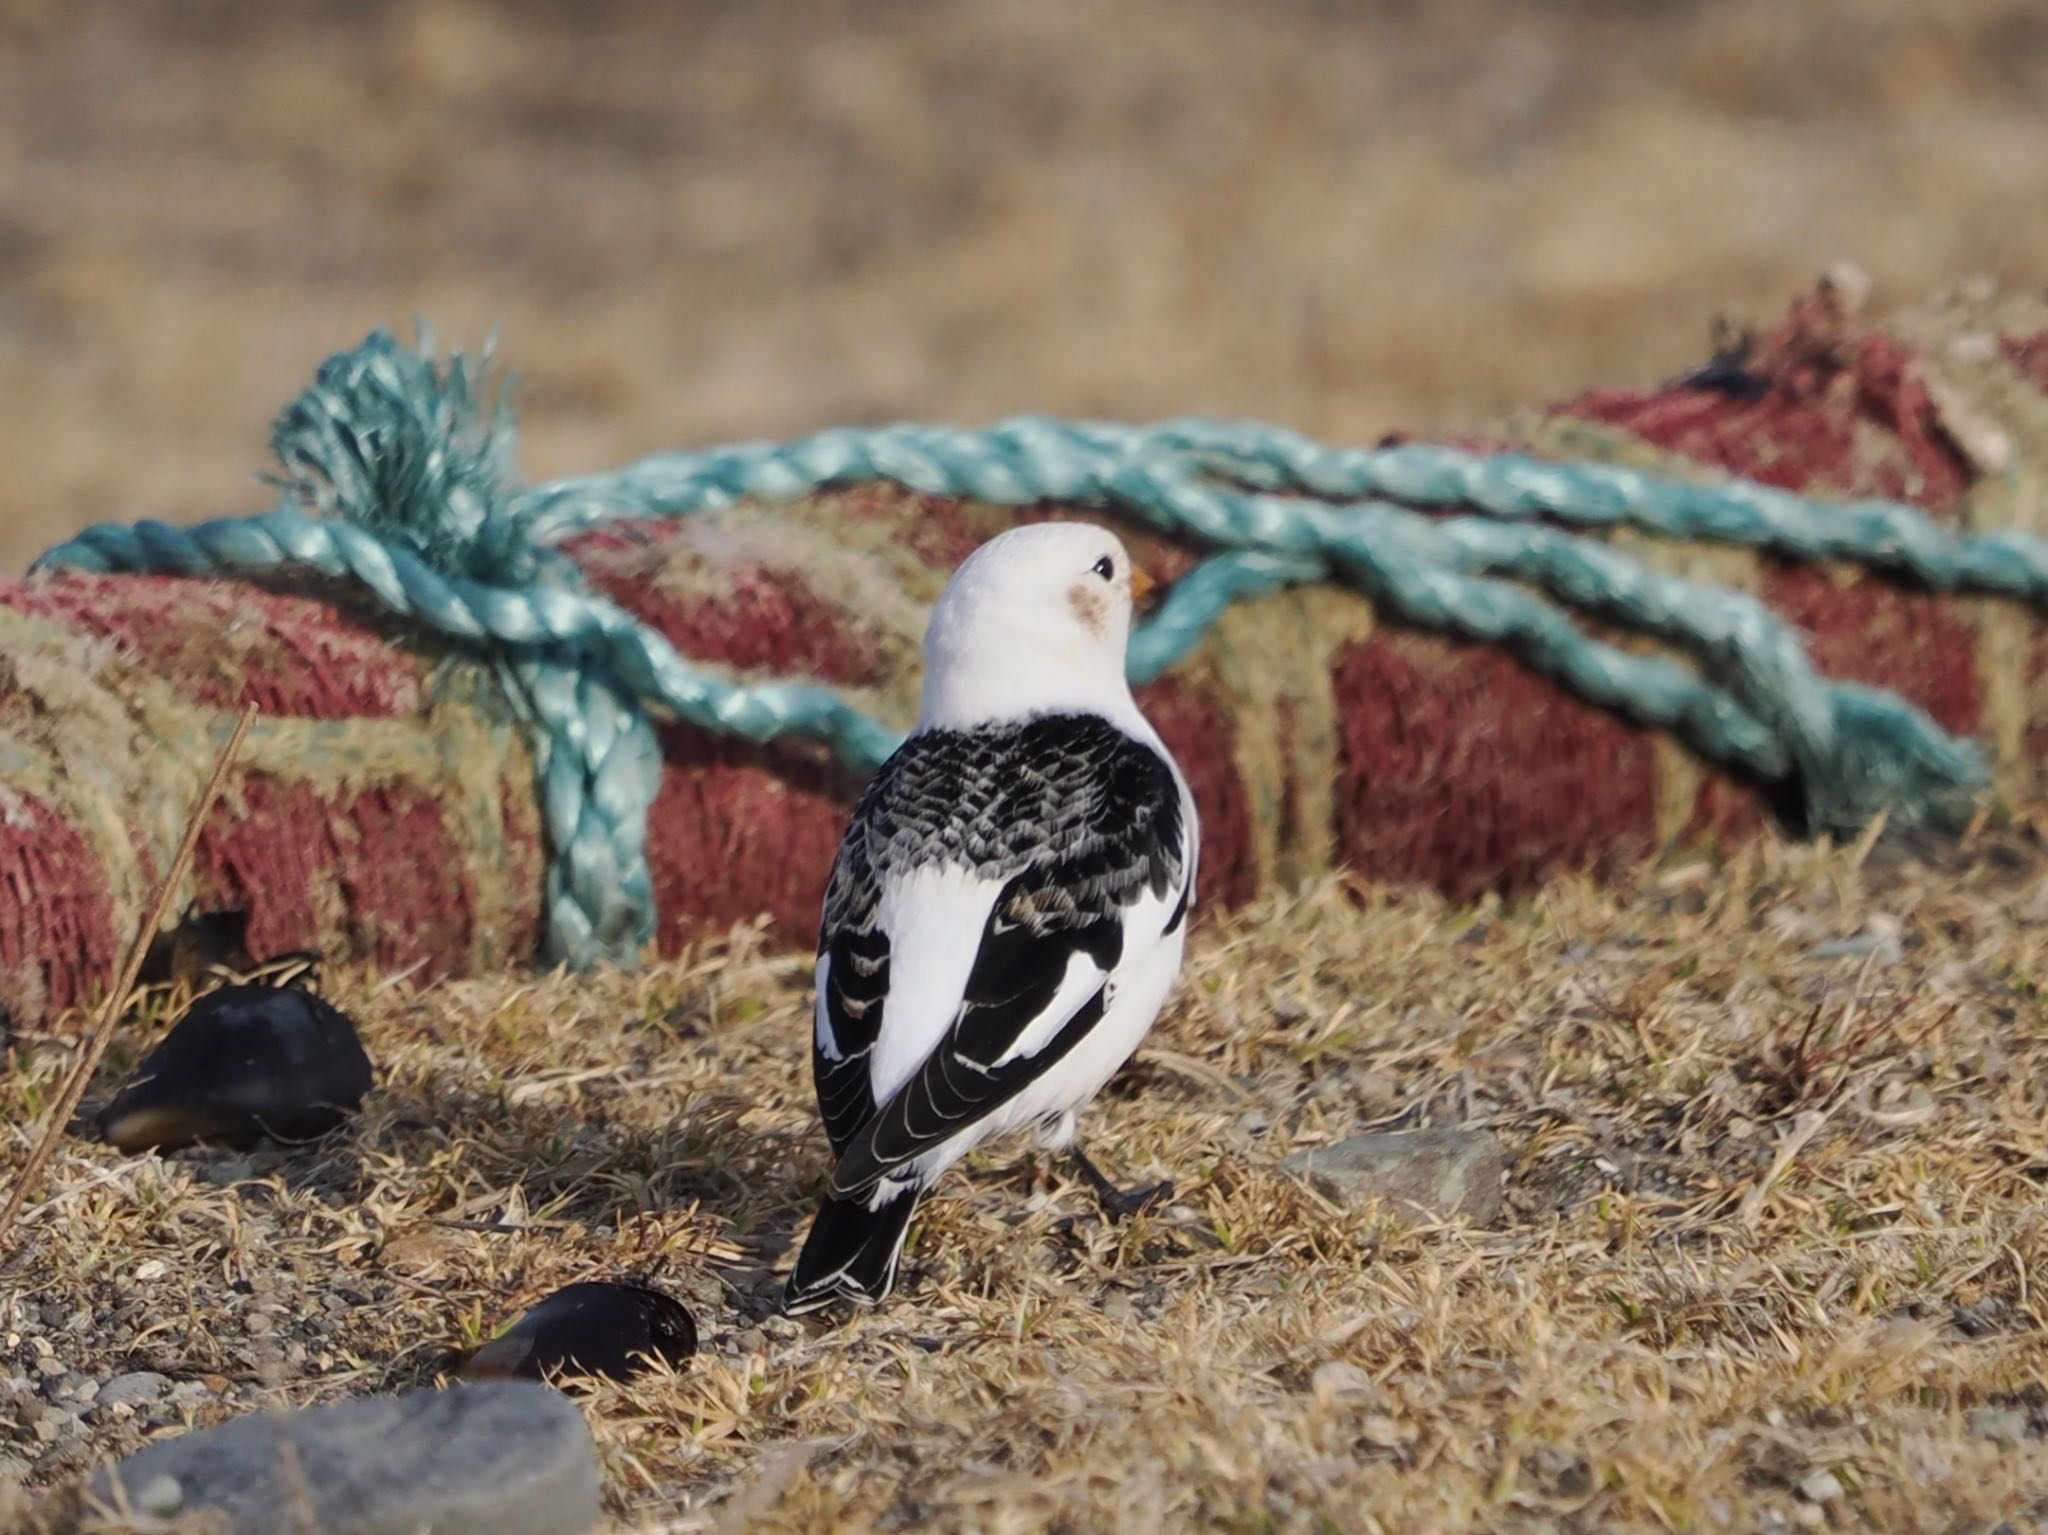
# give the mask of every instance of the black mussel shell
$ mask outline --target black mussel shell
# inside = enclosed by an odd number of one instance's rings
[[[562,1288],[535,1305],[510,1328],[475,1351],[459,1371],[465,1378],[519,1377],[540,1380],[557,1373],[627,1380],[647,1369],[653,1359],[677,1367],[695,1354],[698,1333],[692,1316],[680,1302],[657,1290],[616,1282],[582,1282]]]
[[[372,1085],[371,1065],[350,1019],[315,993],[298,987],[241,984],[224,986],[199,997],[98,1117],[102,1138],[127,1152],[204,1142],[244,1148],[266,1136],[287,1141],[312,1139],[336,1128],[358,1107]]]

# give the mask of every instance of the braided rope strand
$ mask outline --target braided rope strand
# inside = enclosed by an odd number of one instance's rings
[[[629,505],[643,516],[683,515],[750,499],[785,499],[838,484],[885,480],[914,490],[1013,505],[1052,500],[1103,505],[1134,515],[1169,535],[1192,535],[1214,546],[1312,562],[1325,580],[1334,558],[1357,585],[1410,622],[1511,645],[1523,659],[1590,699],[1644,723],[1675,728],[1705,757],[1777,778],[1797,771],[1811,820],[1822,827],[1859,827],[1886,804],[1918,817],[1984,777],[1980,757],[1905,702],[1821,679],[1792,629],[1754,596],[1663,575],[1621,551],[1527,521],[1431,520],[1379,500],[1337,506],[1242,490],[1199,477],[1211,449],[1225,444],[1235,466],[1259,463],[1239,432],[1219,439],[1198,423],[1136,430],[1023,418],[981,434],[923,427],[828,431],[786,444],[760,443],[645,459],[599,487],[587,478],[536,488],[534,525],[559,531],[589,526]],[[1724,697],[1669,665],[1651,665],[1538,615],[1505,583],[1450,580],[1453,571],[1529,580],[1566,605],[1640,630],[1690,653],[1736,696]],[[1196,586],[1157,640],[1141,629],[1133,654],[1150,676],[1188,651],[1229,602],[1266,584],[1238,569]],[[1297,449],[1245,478],[1327,492],[1348,488],[1298,450],[1304,439],[1281,433]],[[1559,476],[1547,473],[1517,501],[1523,519],[1557,496]],[[1621,494],[1592,498],[1588,520],[1620,521],[1631,501]],[[1920,524],[1954,546],[1956,541],[1910,508],[1893,508],[1890,522]],[[1357,480],[1369,455],[1327,454]],[[1634,471],[1614,471],[1610,487],[1654,484]],[[1602,469],[1521,461],[1523,470]],[[1860,727],[1844,738],[1837,720],[1846,710]],[[1777,491],[1759,504],[1807,504]],[[1412,478],[1406,488],[1432,500]]]
[[[1109,458],[1178,461],[1248,489],[1337,501],[1382,500],[1427,509],[1466,508],[1507,522],[1546,517],[1589,528],[1628,527],[1666,539],[1747,547],[1804,561],[1839,560],[1899,574],[1936,591],[2007,597],[2048,610],[2048,540],[2023,530],[1955,531],[1907,504],[1873,500],[1821,502],[1746,480],[1699,486],[1598,462],[1555,463],[1517,454],[1476,454],[1435,444],[1411,443],[1383,449],[1336,449],[1270,424],[1187,420],[1142,426],[1021,416],[977,432],[918,425],[826,430],[788,443],[759,442],[653,456],[613,473],[564,478],[521,493],[543,542],[614,517],[678,516],[747,500],[782,501],[836,484],[886,480],[926,494],[958,495],[998,504],[1082,500],[1094,467]]]

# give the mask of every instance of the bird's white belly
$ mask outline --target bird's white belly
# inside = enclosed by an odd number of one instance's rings
[[[1186,930],[1185,923],[1178,931],[1161,939],[1150,951],[1116,974],[1114,999],[1103,1015],[1070,1052],[1014,1098],[913,1164],[919,1181],[927,1185],[981,1142],[1085,1107],[1136,1050],[1157,1017],[1179,971]],[[1048,1139],[1047,1144],[1058,1150],[1072,1138],[1071,1120],[1062,1135]]]

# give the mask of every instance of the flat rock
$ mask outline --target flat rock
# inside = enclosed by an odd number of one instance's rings
[[[327,1535],[581,1535],[600,1523],[600,1482],[594,1444],[578,1408],[550,1387],[522,1381],[495,1381],[239,1418],[207,1430],[151,1444],[93,1480],[97,1498],[163,1517],[213,1511],[235,1535],[265,1535],[306,1526]],[[296,1451],[296,1474],[288,1474],[279,1455],[281,1433]]]
[[[120,1404],[136,1405],[156,1401],[169,1387],[169,1382],[162,1374],[144,1371],[119,1375],[99,1386],[95,1400],[101,1405],[108,1406]]]
[[[1405,1203],[1438,1217],[1461,1215],[1477,1226],[1491,1223],[1501,1211],[1505,1150],[1491,1132],[1453,1129],[1364,1134],[1295,1153],[1282,1160],[1281,1167],[1308,1179],[1329,1196],[1354,1206],[1376,1197]]]

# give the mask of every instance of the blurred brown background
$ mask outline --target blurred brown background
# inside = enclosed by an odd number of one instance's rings
[[[2034,0],[1419,0],[1347,6],[1303,0],[1047,0],[867,5],[437,0],[416,5],[0,0],[0,572],[88,519],[205,516],[256,509],[267,420],[325,354],[422,313],[445,341],[476,342],[495,324],[523,381],[523,470],[534,476],[604,466],[659,448],[899,416],[977,423],[1019,409],[1145,417],[1191,411],[1262,416],[1345,439],[1460,421],[1600,383],[1656,380],[1705,355],[1711,318],[1768,321],[1829,262],[1853,258],[1895,299],[1971,273],[2034,286],[2048,280],[2048,6]]]

